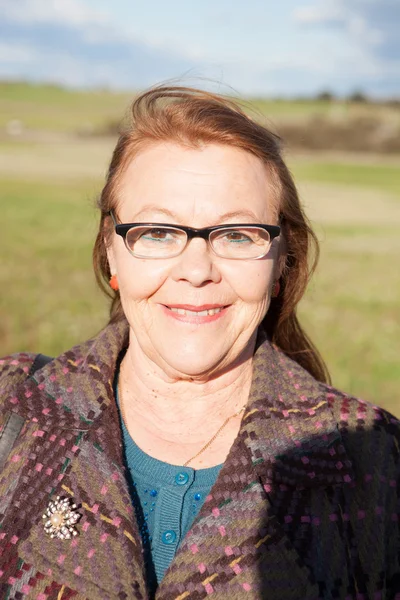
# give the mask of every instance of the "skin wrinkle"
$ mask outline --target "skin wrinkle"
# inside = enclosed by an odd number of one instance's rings
[[[125,409],[129,421],[129,415],[133,423],[140,422],[141,434],[140,439],[135,436],[135,440],[142,449],[159,459],[165,460],[165,451],[158,454],[154,442],[144,447],[142,442],[148,434],[164,442],[169,450],[173,450],[178,441],[186,446],[185,459],[194,454],[198,447],[204,445],[204,436],[210,438],[210,432],[214,433],[225,419],[226,413],[231,414],[241,407],[246,401],[237,402],[237,406],[232,410],[231,400],[239,386],[247,398],[250,388],[252,372],[250,368],[236,374],[227,387],[217,392],[213,389],[206,393],[201,389],[194,391],[191,398],[184,401],[180,398],[172,396],[166,398],[159,395],[158,391],[152,388],[149,395],[148,381],[138,380],[136,383],[135,396],[143,399],[140,403],[130,402]],[[198,425],[204,420],[204,405],[207,405],[207,429],[205,434]],[[237,428],[241,419],[226,429],[235,437]],[[124,397],[130,399],[126,385],[123,385]],[[173,464],[183,464],[178,459],[169,461]],[[153,380],[151,373],[148,373],[150,382]],[[219,464],[218,459],[214,464]]]
[[[187,225],[184,223],[180,223],[180,218],[178,214],[173,211],[154,205],[146,205],[138,212],[134,214],[128,222],[139,222],[144,221],[147,216],[155,221],[158,214],[171,218],[173,224]],[[246,219],[250,222],[257,223],[257,217],[251,210],[241,210],[237,211],[230,211],[222,214],[215,217],[215,223],[209,223],[208,226],[227,224],[237,220],[241,223]]]
[[[260,260],[236,261],[217,257],[209,249],[205,240],[193,238],[180,256],[169,259],[150,260],[134,258],[127,250],[121,237],[113,235],[108,251],[110,270],[118,276],[122,306],[130,326],[130,344],[121,367],[122,394],[129,432],[140,447],[157,458],[180,465],[210,438],[226,418],[234,413],[247,402],[252,372],[252,359],[257,328],[269,307],[271,289],[278,276],[279,238],[274,241],[267,256]],[[276,223],[274,195],[266,169],[258,158],[235,148],[210,145],[199,150],[187,149],[172,143],[152,146],[136,156],[127,167],[120,185],[118,217],[121,222],[149,221],[185,224],[199,228],[221,223],[221,217],[236,222]],[[206,323],[182,323],[169,315],[165,307],[176,304],[229,306],[221,318]],[[230,422],[212,448],[191,466],[209,466],[223,462],[239,428],[240,416]],[[200,184],[202,177],[206,177],[206,185]]]

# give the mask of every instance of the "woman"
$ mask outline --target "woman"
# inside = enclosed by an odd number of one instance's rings
[[[244,115],[237,105],[218,96],[190,89],[159,87],[142,94],[132,105],[132,122],[117,143],[100,200],[100,226],[94,250],[95,273],[101,285],[110,285],[113,291],[110,323],[97,337],[61,355],[29,376],[34,355],[20,354],[3,359],[1,372],[3,433],[15,429],[0,479],[0,577],[2,598],[63,599],[200,599],[210,595],[219,599],[400,598],[398,518],[398,422],[387,413],[329,387],[325,366],[298,323],[295,310],[309,279],[309,251],[317,243],[303,213],[292,178],[282,159],[277,137]]]

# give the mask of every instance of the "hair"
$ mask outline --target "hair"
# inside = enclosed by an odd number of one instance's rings
[[[110,324],[124,318],[119,292],[111,290],[109,285],[110,273],[106,250],[114,230],[108,213],[118,207],[120,181],[128,165],[141,150],[152,144],[170,142],[191,148],[200,148],[207,144],[219,144],[241,149],[261,159],[269,173],[277,203],[284,249],[282,258],[285,262],[280,279],[280,290],[277,297],[271,299],[271,304],[262,324],[272,342],[317,379],[326,382],[330,381],[328,370],[321,357],[298,321],[296,310],[318,261],[319,249],[318,241],[302,209],[297,190],[290,172],[283,159],[280,138],[259,123],[247,116],[238,103],[223,96],[187,87],[162,85],[141,93],[132,103],[129,122],[120,135],[112,156],[104,187],[98,200],[98,207],[101,213],[99,228],[93,252],[94,269],[97,281],[102,290],[111,298]]]

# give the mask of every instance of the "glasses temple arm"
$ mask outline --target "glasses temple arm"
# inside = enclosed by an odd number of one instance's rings
[[[118,223],[117,222],[115,218],[114,214],[112,210],[111,209],[108,213],[108,214],[111,218],[115,227],[116,227]]]

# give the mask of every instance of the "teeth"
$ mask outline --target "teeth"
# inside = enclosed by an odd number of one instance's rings
[[[196,311],[186,310],[181,308],[177,308],[171,307],[170,310],[180,315],[184,315],[203,316],[211,316],[220,312],[221,312],[222,308],[222,307],[215,308],[207,310],[200,311]]]

